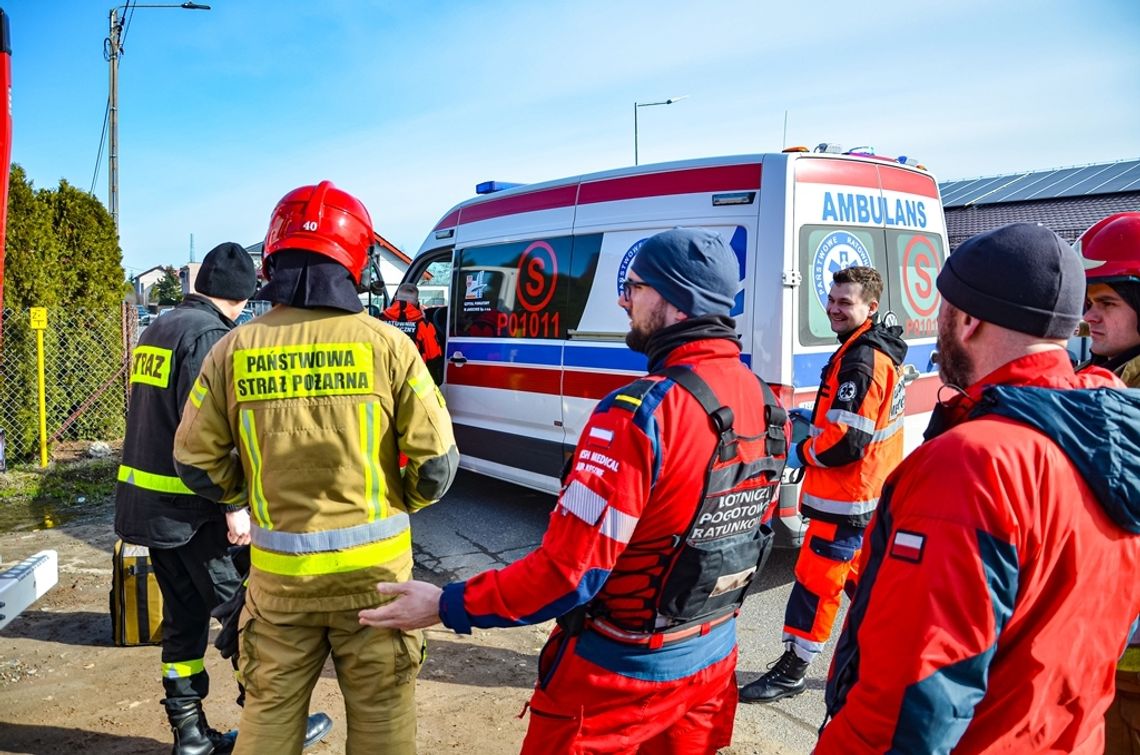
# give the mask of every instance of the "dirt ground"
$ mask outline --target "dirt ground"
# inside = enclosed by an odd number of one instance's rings
[[[59,554],[59,583],[0,633],[0,752],[51,755],[68,752],[155,755],[169,752],[171,736],[160,704],[159,647],[113,647],[108,606],[111,572],[113,502],[107,495],[81,500],[83,514],[57,525],[47,516],[14,531],[0,533],[0,555],[6,565],[48,548]],[[516,753],[525,733],[526,719],[519,717],[533,684],[536,660],[549,626],[480,632],[465,638],[444,630],[428,630],[429,656],[417,684],[418,746],[419,753]],[[229,665],[210,647],[205,660],[213,683],[206,709],[212,726],[224,730],[237,725],[240,715]],[[307,753],[343,753],[345,732],[343,703],[330,661],[314,692],[312,710],[328,712],[335,725],[328,739]],[[749,755],[790,752],[767,741],[750,744],[738,726],[737,743],[723,755]]]

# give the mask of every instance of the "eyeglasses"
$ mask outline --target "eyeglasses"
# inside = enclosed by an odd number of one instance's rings
[[[630,298],[632,291],[638,288],[650,286],[647,283],[626,278],[621,284],[621,295],[625,298]]]

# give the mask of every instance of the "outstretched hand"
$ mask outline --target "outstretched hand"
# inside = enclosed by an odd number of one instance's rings
[[[359,619],[361,624],[381,628],[409,630],[430,627],[440,622],[439,609],[439,602],[442,592],[441,588],[426,582],[413,580],[400,583],[382,582],[377,584],[376,589],[383,596],[392,596],[392,600],[376,608],[360,610]]]

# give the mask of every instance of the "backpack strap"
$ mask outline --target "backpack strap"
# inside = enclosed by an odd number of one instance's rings
[[[707,383],[691,368],[682,366],[671,366],[657,373],[679,384],[699,402],[711,419],[715,428],[723,437],[733,430],[734,416],[730,408],[721,404]],[[758,376],[755,376],[763,394],[766,429],[765,451],[769,456],[782,457],[787,454],[787,444],[785,430],[788,414],[780,405],[774,393],[768,384]]]

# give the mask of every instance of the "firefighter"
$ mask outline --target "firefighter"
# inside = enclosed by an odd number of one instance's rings
[[[411,337],[437,385],[442,382],[442,352],[437,332],[433,324],[426,321],[419,305],[419,290],[415,284],[406,282],[399,285],[394,298],[393,304],[380,314],[380,319],[395,326]]]
[[[795,569],[795,581],[786,607],[783,635],[786,650],[765,675],[741,688],[742,701],[765,703],[801,693],[806,687],[805,677],[810,663],[821,651],[832,630],[845,586],[856,579],[856,565],[866,526],[876,506],[882,482],[903,457],[904,388],[900,367],[907,351],[899,325],[886,326],[877,315],[884,284],[878,271],[869,267],[851,267],[835,272],[826,307],[832,329],[841,343],[823,370],[819,392],[810,416],[811,434],[790,449],[788,467],[804,467],[800,509],[809,521]]]
[[[1065,347],[1080,319],[1086,279],[1079,255],[1050,229],[1019,222],[968,239],[950,255],[936,282],[943,301],[938,316],[939,372],[945,386],[922,443],[888,478],[868,534],[861,576],[836,648],[826,690],[827,716],[815,753],[1097,753],[1104,748],[1104,715],[1113,697],[1113,670],[1140,606],[1140,395],[1097,366],[1075,374]]]
[[[1122,212],[1105,218],[1088,229],[1077,242],[1077,250],[1082,255],[1086,269],[1087,287],[1083,320],[1088,323],[1092,343],[1090,364],[1114,371],[1129,387],[1140,387],[1140,327],[1137,320],[1140,315],[1140,212]]]
[[[1085,309],[1083,318],[1089,327],[1092,344],[1092,358],[1083,367],[1098,366],[1113,372],[1132,388],[1140,388],[1140,327],[1137,322],[1140,311],[1140,212],[1123,212],[1106,217],[1087,230],[1077,242],[1076,249],[1082,256],[1086,271]],[[1131,637],[1128,649],[1118,663],[1116,674],[1116,696],[1106,715],[1106,752],[1133,755],[1140,755],[1140,630]]]
[[[360,613],[362,621],[375,626],[427,627],[441,621],[456,632],[470,633],[473,627],[519,626],[560,618],[541,655],[523,753],[648,752],[709,755],[730,744],[737,699],[734,672],[737,656],[735,614],[772,541],[768,522],[786,451],[786,416],[769,390],[740,360],[741,347],[730,312],[740,285],[740,262],[719,235],[700,229],[674,229],[646,239],[635,257],[618,302],[631,318],[626,344],[648,356],[650,374],[610,394],[598,404],[581,435],[543,542],[534,552],[507,567],[439,588],[421,581],[377,586],[382,594],[398,596],[394,603]]]
[[[222,243],[207,253],[195,278],[195,293],[145,329],[134,352],[131,377],[131,400],[116,493],[115,533],[125,541],[148,546],[163,601],[162,676],[166,698],[162,701],[174,733],[174,755],[231,751],[235,732],[224,735],[210,728],[201,704],[209,692],[209,678],[203,663],[212,609],[234,597],[242,579],[228,551],[227,518],[240,520],[248,516],[243,502],[236,500],[222,507],[193,493],[177,477],[171,453],[179,417],[199,368],[212,346],[235,326],[234,321],[256,288],[256,271],[248,253],[237,243]],[[332,723],[325,715],[316,713],[310,727],[314,743],[325,735]]]
[[[251,568],[245,605],[239,621],[240,669],[248,692],[235,753],[297,753],[302,747],[307,702],[330,652],[347,709],[347,753],[413,753],[415,748],[414,682],[424,653],[423,634],[362,627],[356,611],[380,604],[375,582],[408,580],[413,565],[408,515],[437,501],[452,483],[459,457],[443,400],[409,338],[365,314],[356,293],[374,231],[362,202],[327,181],[290,191],[273,210],[264,246],[264,298],[276,304],[270,311],[224,337],[207,358],[192,390],[175,441],[176,469],[187,487],[221,504],[250,501]],[[410,460],[402,477],[396,461],[401,451]]]

